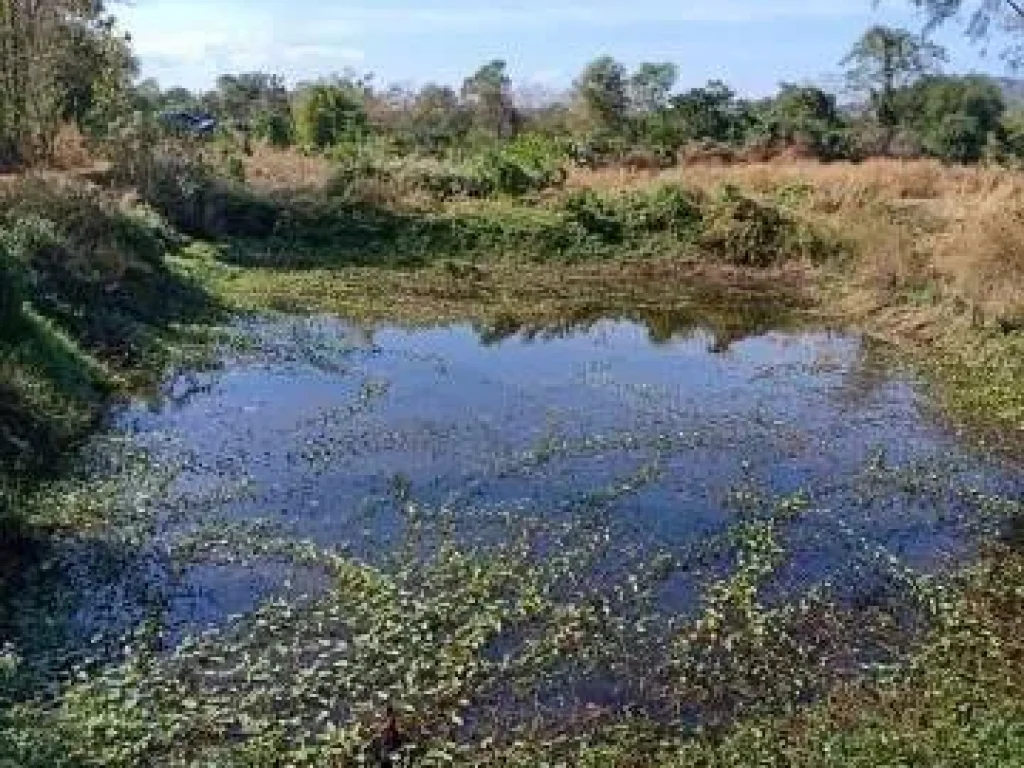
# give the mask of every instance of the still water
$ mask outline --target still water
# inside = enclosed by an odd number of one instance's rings
[[[913,374],[892,366],[859,337],[826,330],[758,331],[725,339],[699,327],[664,328],[613,318],[535,327],[363,327],[333,319],[280,317],[241,324],[214,371],[174,375],[156,400],[135,402],[118,414],[116,428],[184,467],[164,506],[163,536],[182,536],[197,524],[266,521],[287,536],[337,548],[369,562],[383,563],[400,541],[409,505],[467,520],[519,514],[572,519],[601,512],[623,550],[679,553],[724,530],[743,506],[797,495],[812,511],[786,533],[791,557],[773,587],[778,596],[819,582],[870,590],[857,571],[852,539],[916,567],[940,569],[969,552],[975,505],[964,501],[982,492],[1020,496],[1021,480],[1011,467],[973,451],[935,415]],[[316,591],[317,575],[266,563],[192,566],[179,573],[170,605],[178,623],[203,626],[250,609],[270,594]],[[694,585],[678,578],[665,586],[664,605],[683,611],[694,601]],[[465,526],[466,545],[487,540],[487,525]]]

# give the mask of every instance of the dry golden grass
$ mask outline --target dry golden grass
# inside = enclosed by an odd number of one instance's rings
[[[85,139],[75,126],[64,124],[54,140],[53,155],[48,164],[53,170],[72,171],[92,168],[98,162],[89,149]]]
[[[309,156],[294,150],[280,150],[264,146],[255,146],[251,156],[245,158],[246,178],[253,187],[262,191],[301,190],[320,189],[327,185],[334,172],[334,164],[329,160],[320,156]]]
[[[875,159],[861,163],[822,163],[810,160],[736,164],[692,164],[654,174],[617,169],[573,172],[568,183],[573,188],[590,187],[609,191],[635,189],[657,183],[680,183],[710,191],[728,183],[766,196],[787,188],[806,189],[806,213],[818,217],[852,243],[857,256],[855,271],[861,285],[882,294],[922,292],[967,303],[984,318],[1004,319],[1024,317],[1024,173],[1007,168],[984,166],[946,166],[936,161]]]
[[[822,192],[828,192],[838,199],[856,201],[869,196],[878,199],[923,200],[995,190],[1009,182],[1020,183],[1020,175],[1007,169],[981,166],[945,166],[937,161],[923,160],[908,161],[876,159],[858,163],[823,163],[812,160],[779,161],[758,163],[720,164],[711,163],[685,165],[656,174],[613,168],[596,171],[575,170],[570,176],[569,186],[608,189],[628,189],[656,182],[682,183],[707,189],[731,183],[758,192],[769,192],[788,185],[806,184]]]
[[[611,191],[637,189],[660,183],[679,183],[710,191],[728,183],[759,194],[774,195],[785,189],[798,190],[804,213],[833,228],[854,246],[857,284],[878,293],[881,304],[891,303],[892,294],[930,294],[967,303],[986,318],[1020,317],[1024,312],[1024,174],[1012,169],[986,166],[948,166],[929,160],[872,159],[861,163],[824,163],[802,158],[781,157],[765,162],[694,162],[663,171],[612,168],[595,171],[575,170],[570,173],[568,187]],[[335,166],[327,159],[259,146],[246,161],[247,178],[255,188],[266,191],[323,188],[333,176]],[[362,193],[383,205],[408,204],[413,200],[392,200],[394,190],[365,189]]]
[[[1024,318],[1024,191],[1018,186],[1006,185],[986,195],[980,195],[942,235],[936,239],[934,250],[934,264],[937,271],[948,280],[958,295],[964,296],[986,315],[1017,321]]]

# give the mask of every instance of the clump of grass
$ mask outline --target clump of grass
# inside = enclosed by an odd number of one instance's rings
[[[936,247],[934,264],[938,272],[950,282],[955,290],[987,315],[1008,326],[1024,327],[1024,193],[1011,187],[1005,187],[983,197],[964,211],[960,223],[939,239]]]
[[[794,259],[819,263],[833,256],[838,249],[838,244],[830,241],[811,226],[796,218],[778,206],[746,195],[736,188],[727,186],[709,204],[699,240],[701,247],[724,261],[748,267],[767,267]]]

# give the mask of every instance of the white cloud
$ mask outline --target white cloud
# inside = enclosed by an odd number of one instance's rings
[[[246,6],[242,9],[231,3],[195,2],[191,0],[173,2],[152,2],[124,9],[122,24],[132,35],[134,46],[148,73],[193,87],[206,87],[215,73],[257,70],[276,72],[297,79],[308,76],[313,72],[328,72],[363,61],[365,54],[352,40],[356,30],[349,24],[329,20],[323,24],[299,22],[291,23],[288,18],[289,4],[283,1],[275,9]]]

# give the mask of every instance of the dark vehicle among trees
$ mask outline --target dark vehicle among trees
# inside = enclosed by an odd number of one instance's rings
[[[169,111],[160,114],[160,121],[165,128],[178,135],[189,135],[203,137],[211,137],[218,128],[218,121],[212,116],[206,113],[196,113],[184,111]]]

